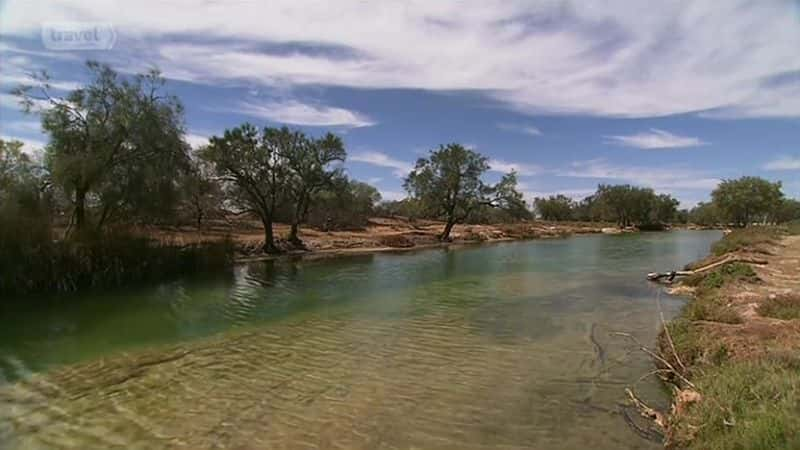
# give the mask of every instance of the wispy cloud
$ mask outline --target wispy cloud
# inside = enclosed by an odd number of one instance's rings
[[[764,170],[775,171],[796,170],[800,170],[800,156],[782,156],[775,159],[764,164],[763,168]]]
[[[538,136],[542,135],[542,131],[538,128],[534,126],[524,124],[512,123],[498,123],[497,128],[508,131],[516,132],[525,134],[533,136]]]
[[[376,124],[371,119],[359,113],[343,108],[301,102],[296,100],[284,100],[282,101],[269,101],[262,103],[256,103],[248,101],[242,102],[234,109],[224,109],[225,112],[235,112],[284,124],[311,126],[324,126],[354,128],[370,126]]]
[[[604,180],[621,181],[638,185],[645,186],[664,191],[685,190],[706,190],[715,188],[721,180],[704,172],[684,167],[660,167],[638,166],[626,166],[612,164],[603,159],[590,160],[573,162],[568,169],[556,171],[556,174],[561,176]]]
[[[396,177],[401,178],[406,177],[413,168],[413,164],[412,163],[395,159],[384,153],[375,151],[366,151],[364,152],[356,153],[348,157],[349,161],[359,162],[376,166],[394,169],[393,173]]]
[[[0,135],[0,139],[2,139],[5,141],[19,141],[23,143],[22,151],[29,154],[34,154],[39,151],[44,149],[46,145],[44,141],[22,137],[17,136],[5,135]]]
[[[185,135],[185,139],[188,144],[194,149],[196,149],[206,145],[209,143],[209,137],[205,135],[201,134],[193,133],[190,132]]]
[[[653,128],[648,131],[630,135],[607,136],[608,141],[619,143],[625,146],[643,149],[655,149],[678,148],[694,147],[707,145],[707,143],[696,137],[681,136],[662,130]]]
[[[381,198],[382,201],[394,201],[401,200],[407,197],[407,193],[403,191],[380,190]]]
[[[702,112],[713,117],[800,117],[800,83],[793,79],[774,82],[776,76],[797,71],[797,44],[800,40],[796,1],[699,3],[667,2],[657,8],[635,7],[623,0],[604,2],[602,6],[572,6],[566,2],[482,2],[465,9],[460,2],[415,3],[413,8],[402,2],[369,2],[344,0],[333,3],[280,0],[259,5],[251,2],[209,3],[201,8],[186,8],[185,2],[157,2],[159,20],[153,20],[154,2],[140,1],[121,10],[116,3],[99,0],[56,2],[44,0],[6,0],[3,9],[4,36],[27,36],[40,30],[42,21],[109,20],[129,36],[147,36],[147,58],[169,76],[193,81],[244,80],[265,85],[343,86],[360,89],[407,88],[443,91],[470,89],[526,113],[574,113],[620,117],[649,117]],[[137,59],[117,49],[110,56],[124,64]]]
[[[489,161],[490,171],[504,173],[508,173],[514,171],[519,175],[524,176],[530,176],[538,174],[542,172],[542,168],[536,165],[521,163],[509,162],[497,159],[492,159]]]

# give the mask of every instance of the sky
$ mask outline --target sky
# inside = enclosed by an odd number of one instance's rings
[[[579,199],[593,192],[599,183],[631,183],[676,196],[685,208],[706,200],[718,181],[749,174],[782,181],[786,194],[800,199],[800,0],[729,0],[641,2],[632,0],[593,2],[547,1],[286,1],[210,0],[68,1],[0,0],[0,136],[22,140],[29,152],[46,145],[37,117],[23,114],[10,90],[27,81],[30,71],[48,70],[56,93],[63,94],[86,81],[85,61],[98,60],[127,75],[157,67],[168,80],[167,89],[181,98],[186,108],[187,141],[198,147],[210,137],[247,121],[258,126],[288,125],[318,136],[330,130],[344,139],[348,152],[346,167],[351,177],[374,184],[386,199],[403,198],[402,179],[416,160],[442,144],[458,142],[488,156],[491,168],[486,181],[496,181],[505,171],[516,170],[526,199],[559,193]],[[93,49],[65,48],[53,31],[100,30]]]

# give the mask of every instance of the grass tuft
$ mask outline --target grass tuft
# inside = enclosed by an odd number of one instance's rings
[[[761,316],[775,318],[785,320],[795,320],[800,319],[800,295],[782,295],[767,300],[760,304],[757,311]]]

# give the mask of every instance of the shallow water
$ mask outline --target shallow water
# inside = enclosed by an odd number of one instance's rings
[[[632,432],[619,413],[625,387],[636,383],[637,392],[656,405],[667,400],[655,380],[636,381],[652,367],[650,361],[612,331],[625,331],[652,345],[660,325],[655,287],[643,280],[646,272],[679,267],[706,254],[717,232],[674,232],[619,236],[593,236],[321,260],[264,262],[238,267],[234,273],[207,280],[184,280],[152,288],[54,299],[2,300],[0,339],[0,449],[211,448],[258,449],[655,449],[660,447]],[[683,300],[660,294],[660,304],[667,318],[678,312]]]

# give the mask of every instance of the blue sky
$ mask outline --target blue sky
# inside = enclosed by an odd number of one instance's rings
[[[796,0],[661,2],[657,9],[647,2],[482,1],[434,2],[295,1],[242,2],[166,0],[154,1],[2,1],[0,8],[0,136],[23,140],[31,151],[46,143],[35,117],[23,115],[8,91],[23,81],[31,70],[48,69],[57,88],[70,89],[82,82],[87,58],[102,61],[127,74],[158,66],[185,105],[189,141],[194,145],[246,120],[258,125],[286,124],[317,134],[330,130],[342,135],[348,148],[347,170],[353,177],[375,184],[387,199],[402,198],[402,177],[418,157],[442,143],[461,142],[490,157],[492,180],[515,168],[527,197],[561,193],[578,198],[590,194],[599,183],[633,183],[676,195],[686,207],[705,199],[719,180],[749,174],[783,181],[787,195],[800,197],[800,3]],[[110,50],[48,50],[42,42],[42,26],[68,22],[110,24],[117,36]]]

